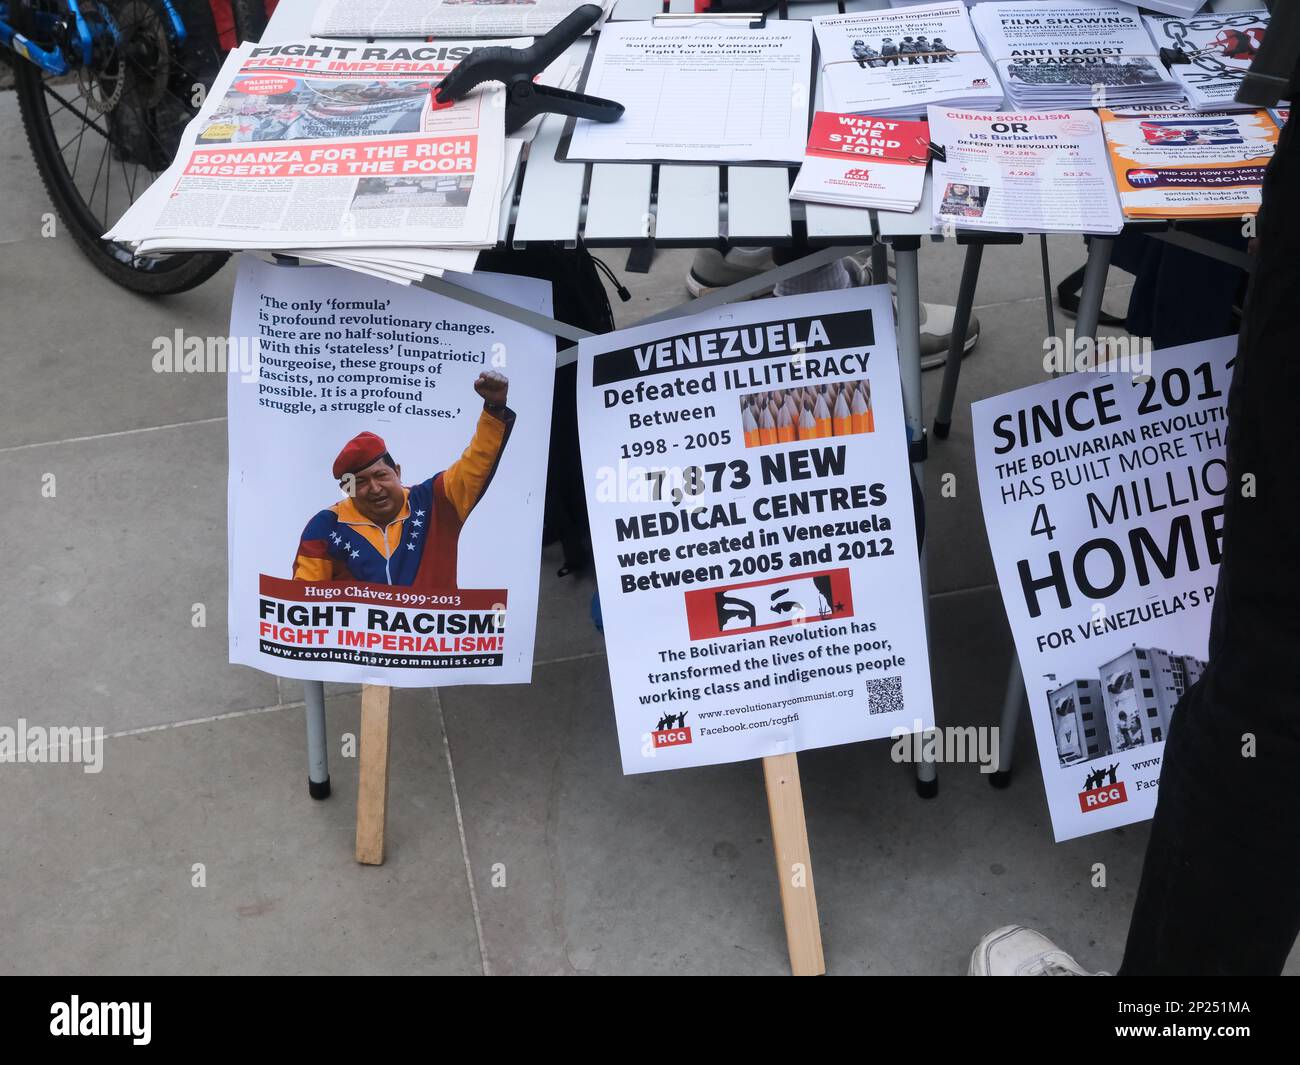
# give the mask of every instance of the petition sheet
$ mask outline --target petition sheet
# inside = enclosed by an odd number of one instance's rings
[[[597,161],[659,161],[701,163],[801,162],[809,123],[813,33],[807,21],[770,21],[765,28],[733,27],[712,23],[678,27],[654,26],[650,22],[608,23],[600,32],[581,92],[623,103],[626,112],[613,124],[570,118],[559,153],[561,159]]]

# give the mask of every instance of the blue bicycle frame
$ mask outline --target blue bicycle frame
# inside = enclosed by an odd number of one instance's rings
[[[77,67],[91,65],[96,42],[106,40],[115,46],[119,40],[118,28],[111,19],[96,11],[88,16],[83,12],[77,0],[62,0],[62,12],[38,10],[33,12],[39,36],[57,41],[52,51],[40,46],[29,37],[15,30],[10,21],[12,4],[6,0],[0,0],[0,47],[7,47],[52,75],[62,75]],[[186,31],[182,20],[170,0],[158,0],[166,13],[173,42],[179,45],[186,40]]]

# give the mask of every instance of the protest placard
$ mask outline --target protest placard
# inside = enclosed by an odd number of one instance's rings
[[[881,286],[744,303],[581,341],[578,399],[583,462],[623,769],[635,773],[764,757],[932,727],[933,713],[912,493],[889,289]]]
[[[1162,755],[1175,705],[1206,664],[1210,614],[1220,558],[1225,494],[1240,488],[1228,484],[1225,458],[1226,402],[1237,338],[1232,337],[1154,352],[1115,372],[1076,373],[973,404],[973,426],[982,505],[998,578],[1021,664],[1055,836],[1063,840],[1150,818],[1155,808]]]
[[[418,288],[404,288],[329,267],[282,267],[245,256],[240,263],[232,315],[232,338],[258,353],[252,364],[229,372],[230,660],[291,678],[414,687],[528,681],[531,677],[554,364],[554,339],[516,322]],[[551,285],[531,278],[476,274],[457,278],[465,287],[550,315]]]

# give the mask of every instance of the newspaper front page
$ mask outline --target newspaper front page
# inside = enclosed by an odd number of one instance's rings
[[[230,55],[202,110],[188,128],[173,166],[107,235],[111,239],[139,242],[141,253],[199,247],[278,249],[389,245],[480,248],[495,243],[505,159],[504,100],[502,87],[486,84],[450,107],[435,102],[432,88],[481,42],[309,42],[262,46],[246,43]]]

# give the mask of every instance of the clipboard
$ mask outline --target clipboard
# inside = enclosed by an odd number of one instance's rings
[[[571,156],[572,142],[579,118],[568,118],[557,145],[555,157],[556,161],[586,164],[604,163],[634,165],[706,166],[753,166],[798,168],[802,161],[762,159],[687,159],[657,157],[603,159]],[[733,11],[722,9],[702,12],[666,13],[657,15],[643,23],[648,28],[684,28],[706,23],[737,29],[760,31],[768,28],[768,14],[777,9],[778,3],[759,11]],[[802,140],[805,145],[815,108],[815,93],[818,70],[816,37],[813,33],[807,84],[807,106],[804,116]],[[587,53],[577,85],[577,92],[587,93],[600,36],[598,32],[592,46]],[[811,23],[790,19],[791,24],[803,23],[812,32]],[[627,26],[635,23],[623,22],[610,25]],[[619,128],[616,123],[610,126],[611,130]]]

